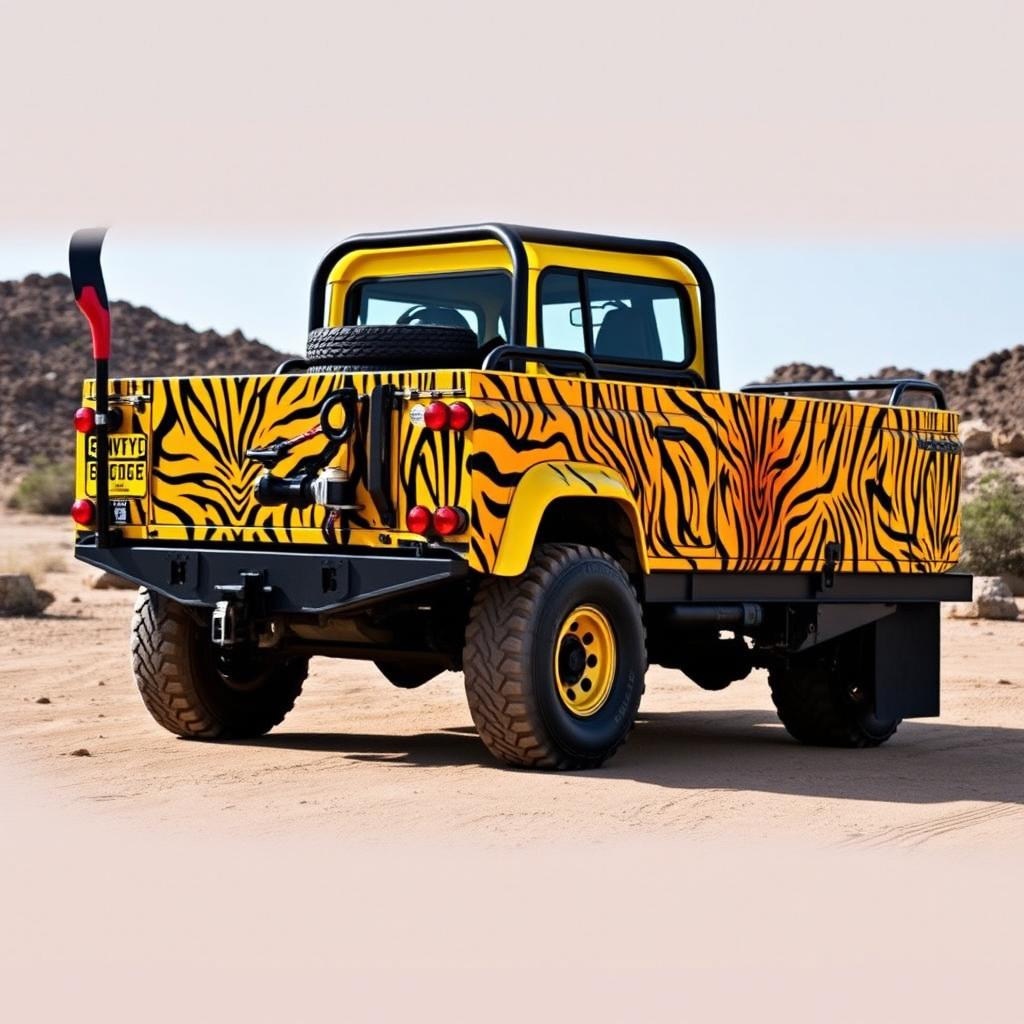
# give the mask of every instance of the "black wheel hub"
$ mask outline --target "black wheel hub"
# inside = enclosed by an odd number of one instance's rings
[[[587,654],[583,644],[576,636],[569,635],[563,638],[558,654],[558,661],[559,677],[564,685],[571,685],[577,683],[582,677],[587,667]]]

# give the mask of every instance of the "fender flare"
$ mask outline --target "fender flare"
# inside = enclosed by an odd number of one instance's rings
[[[621,475],[610,468],[580,462],[558,461],[536,465],[527,471],[516,486],[492,571],[495,576],[518,576],[526,569],[543,516],[552,502],[565,498],[586,498],[612,501],[621,507],[629,520],[641,569],[646,574],[649,570],[647,552],[637,503]]]

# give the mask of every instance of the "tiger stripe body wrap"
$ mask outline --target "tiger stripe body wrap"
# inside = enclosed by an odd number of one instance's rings
[[[594,482],[577,467],[597,467],[620,486],[634,507],[645,561],[651,570],[816,571],[824,564],[826,544],[839,544],[843,572],[941,573],[959,562],[960,466],[955,412],[716,391],[550,375],[466,370],[116,380],[117,395],[147,395],[149,400],[130,411],[123,429],[149,436],[149,485],[147,497],[127,500],[121,523],[126,537],[147,540],[393,549],[416,538],[402,526],[409,506],[459,505],[469,511],[469,528],[452,545],[480,573],[495,571],[520,482],[537,466],[551,466],[547,498],[586,495]],[[245,451],[300,434],[316,424],[323,400],[346,384],[364,396],[383,382],[412,393],[391,411],[389,484],[398,526],[385,526],[367,489],[368,447],[367,400],[359,401],[356,429],[330,463],[349,471],[356,508],[330,518],[323,507],[262,506],[254,499],[253,486],[262,469]],[[433,392],[462,395],[474,412],[469,431],[431,431],[410,412]],[[316,435],[296,446],[273,472],[293,474],[319,456],[328,440]],[[79,441],[79,474],[85,456]]]

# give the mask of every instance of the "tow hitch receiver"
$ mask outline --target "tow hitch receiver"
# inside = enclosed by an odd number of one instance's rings
[[[213,612],[211,623],[211,640],[216,645],[224,647],[234,646],[237,642],[237,620],[235,603],[227,600],[221,600],[216,605]]]
[[[211,622],[211,642],[217,646],[230,647],[257,639],[259,625],[268,619],[268,607],[267,598],[273,588],[264,584],[264,574],[259,572],[241,572],[241,583],[220,585],[215,588],[217,592],[227,595],[214,606]]]

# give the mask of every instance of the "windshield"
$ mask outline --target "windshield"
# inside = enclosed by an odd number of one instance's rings
[[[348,294],[346,322],[375,325],[412,324],[468,328],[476,334],[479,346],[497,339],[507,340],[509,311],[511,299],[511,275],[502,271],[475,272],[357,280]]]

